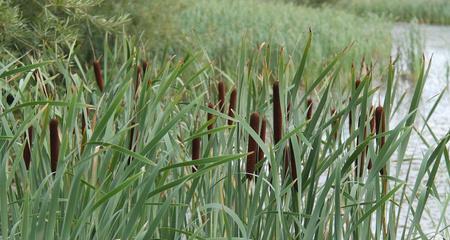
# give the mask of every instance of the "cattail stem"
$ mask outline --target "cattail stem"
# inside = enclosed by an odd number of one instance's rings
[[[225,92],[226,90],[225,85],[223,81],[220,81],[218,84],[218,101],[219,111],[223,113],[224,112],[225,96]]]
[[[25,139],[25,146],[23,152],[23,157],[25,165],[27,170],[29,170],[30,165],[31,161],[31,146],[33,139],[33,128],[34,127],[30,126],[27,131],[28,133]]]
[[[232,118],[234,117],[234,112],[236,108],[237,98],[237,89],[235,88],[232,89],[230,96],[230,101],[228,113],[228,116]],[[228,125],[232,125],[233,123],[233,121],[232,120],[228,120]]]
[[[196,160],[200,159],[200,151],[201,139],[199,138],[194,138],[192,141],[192,160]],[[198,166],[197,165],[193,165],[192,170],[192,172],[196,172],[198,168]]]
[[[49,127],[50,133],[50,147],[51,167],[51,171],[54,172],[56,171],[59,157],[59,152],[60,142],[58,130],[58,127],[59,121],[55,118],[50,121]]]
[[[103,92],[104,88],[104,82],[102,74],[101,66],[99,60],[94,60],[93,64],[95,76],[98,87],[101,92]]]
[[[247,177],[250,181],[253,177],[253,173],[254,175],[255,170],[257,155],[258,151],[259,151],[257,142],[255,140],[250,134],[249,136],[248,147],[248,151],[249,155],[247,156],[246,171]],[[255,112],[251,114],[250,119],[250,125],[252,129],[256,132],[258,132],[259,122],[259,113]]]

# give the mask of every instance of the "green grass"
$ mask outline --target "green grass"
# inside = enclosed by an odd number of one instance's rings
[[[392,19],[396,21],[416,21],[420,23],[437,24],[450,25],[450,6],[447,0],[341,0],[336,5],[341,5],[345,8],[361,15],[366,15],[369,13],[373,13],[380,16],[384,16]]]
[[[370,60],[379,65],[390,56],[391,46],[390,23],[377,17],[360,17],[338,10],[330,8],[322,8],[318,9],[281,2],[261,1],[219,1],[215,0],[185,1],[171,0],[167,2],[158,1],[147,6],[144,2],[135,5],[130,12],[137,33],[143,31],[142,40],[147,41],[146,49],[156,54],[160,54],[165,47],[170,53],[182,55],[187,51],[203,51],[208,59],[213,61],[223,69],[233,71],[236,67],[235,59],[239,58],[241,50],[252,49],[257,45],[270,44],[274,56],[282,48],[296,59],[300,56],[310,29],[314,32],[314,39],[315,45],[311,50],[311,63],[308,67],[314,69],[306,74],[317,73],[324,64],[323,60],[328,59],[344,48],[353,45],[344,62],[348,68],[352,62],[360,62],[363,56],[370,56]]]
[[[420,226],[420,220],[428,208],[427,201],[431,198],[441,201],[433,182],[439,167],[450,162],[446,146],[450,135],[443,138],[423,156],[420,170],[416,178],[403,178],[391,165],[394,160],[403,166],[411,163],[405,153],[414,124],[427,73],[426,64],[422,63],[408,115],[396,125],[388,121],[396,113],[395,63],[388,64],[381,73],[386,83],[383,106],[388,118],[387,133],[363,135],[373,114],[369,110],[374,98],[381,90],[373,86],[373,75],[354,69],[350,71],[340,67],[346,52],[338,52],[318,74],[307,65],[316,62],[313,49],[320,41],[312,41],[312,45],[300,50],[299,58],[292,58],[285,52],[278,54],[277,62],[270,62],[274,50],[267,47],[248,49],[249,55],[241,52],[234,71],[225,71],[196,56],[154,58],[135,94],[136,65],[149,56],[138,49],[132,40],[119,39],[100,48],[105,87],[103,93],[98,90],[90,63],[79,62],[75,54],[57,58],[56,62],[31,65],[24,63],[33,60],[28,57],[0,66],[0,88],[14,96],[14,101],[9,103],[1,95],[0,130],[0,234],[3,238],[80,239],[180,239],[183,235],[191,239],[223,238],[282,239],[300,238],[305,239],[371,239],[404,237],[410,239],[429,236]],[[238,89],[238,103],[233,126],[227,126],[228,115],[206,107],[208,102],[217,103],[216,85],[221,78],[228,88],[226,100],[233,85]],[[251,183],[245,177],[245,165],[249,135],[254,138],[265,154],[263,168]],[[278,143],[272,142],[272,82],[279,80],[284,125],[282,129],[284,138]],[[56,173],[51,174],[48,125],[51,118],[59,118],[60,138],[59,161]],[[284,149],[288,145],[292,148],[296,163],[298,191],[294,191],[292,178],[281,174],[284,170]],[[249,125],[249,116],[254,111],[268,119],[268,136],[265,143]],[[30,169],[26,170],[22,156],[25,143],[24,135],[29,125],[34,128]],[[201,160],[191,161],[191,141],[193,137],[201,137]],[[364,162],[362,178],[355,175],[355,162],[362,163],[361,155],[373,162],[372,170],[366,170],[368,161]],[[439,219],[436,231],[448,238],[448,218]],[[307,97],[314,101],[312,120],[305,119]],[[358,89],[340,86],[341,82],[354,81],[359,77],[362,81]],[[286,109],[289,101],[292,105],[290,121],[286,121]],[[406,220],[397,219],[398,214],[405,211],[410,214]],[[386,165],[388,177],[381,177],[378,171]],[[87,127],[85,136],[81,129],[83,114]],[[382,191],[381,182],[388,181],[388,191]],[[315,76],[314,80],[307,84],[304,75]],[[206,122],[208,112],[215,116],[213,122]],[[355,119],[348,129],[348,115]],[[386,143],[380,148],[381,137],[386,137]],[[335,116],[330,116],[331,107],[337,110]],[[192,165],[199,165],[198,171],[192,172]],[[215,129],[208,131],[207,126],[212,123]],[[33,74],[31,69],[38,69],[39,74]],[[399,225],[407,226],[404,233]]]

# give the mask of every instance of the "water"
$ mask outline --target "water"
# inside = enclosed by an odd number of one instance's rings
[[[437,142],[434,138],[433,133],[439,141],[450,129],[450,110],[449,77],[450,49],[450,26],[442,26],[399,24],[393,28],[392,34],[394,46],[392,52],[395,55],[400,52],[403,57],[400,60],[400,71],[412,66],[405,59],[412,57],[407,53],[415,41],[411,41],[411,36],[420,42],[421,50],[428,61],[432,56],[432,62],[427,80],[423,91],[422,98],[415,124],[414,126],[427,143],[433,146],[437,146]],[[449,222],[450,218],[450,208],[444,209],[445,204],[439,203],[434,196],[430,196],[420,224],[423,231],[430,238],[434,237],[435,233],[436,225],[441,217],[445,217]],[[407,156],[412,158],[410,175],[408,179],[408,186],[409,190],[413,187],[422,161],[427,154],[428,147],[415,131],[413,133],[407,151]],[[398,90],[395,94],[397,98],[406,91],[405,103],[401,105],[398,115],[392,118],[394,124],[400,120],[407,112],[409,107],[409,101],[413,95],[414,83],[409,77],[398,74],[399,78],[399,86]],[[435,180],[436,187],[442,202],[449,202],[450,198],[450,178],[445,161],[442,157],[440,167]],[[423,120],[427,118],[439,96],[444,91],[442,99],[427,122],[433,132],[432,133],[426,128]],[[405,180],[408,169],[408,163],[404,162],[400,169],[400,178]],[[404,210],[400,216],[403,224],[407,218]],[[391,175],[395,175],[395,159],[391,171]],[[441,225],[440,229],[445,228],[448,222]],[[426,177],[422,185],[422,191],[426,183]]]

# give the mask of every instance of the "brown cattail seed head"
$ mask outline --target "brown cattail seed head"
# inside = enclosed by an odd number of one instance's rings
[[[144,76],[145,74],[146,73],[149,66],[149,62],[145,60],[142,62],[142,68]]]
[[[358,89],[359,85],[360,87],[361,82],[360,78],[359,80],[358,78],[355,82],[355,89]]]
[[[262,119],[260,133],[259,135],[263,142],[265,142],[266,136],[266,129],[267,121],[265,117]],[[258,157],[258,161],[262,161],[264,157],[264,153],[262,149],[263,148],[259,148]]]
[[[130,130],[129,146],[129,150],[134,152],[135,150],[134,140],[135,138],[135,128],[137,128],[133,125],[135,125],[134,121],[132,124],[133,126]],[[130,156],[128,160],[128,164],[130,164],[133,158]]]
[[[6,102],[9,103],[7,104],[11,106],[13,104],[14,100],[15,100],[13,95],[12,94],[8,94],[6,98]]]
[[[223,112],[224,111],[225,97],[225,91],[226,91],[224,82],[222,81],[221,80],[218,84],[218,101],[219,111]]]
[[[143,74],[143,70],[140,64],[139,66],[138,64],[137,69],[137,73],[135,85],[135,93],[136,93],[139,87],[141,81],[142,81]]]
[[[385,116],[384,111],[382,106],[378,106],[375,110],[375,123],[376,133],[378,134],[383,133],[387,130],[385,129],[386,127]],[[385,142],[385,137],[383,136],[380,141],[380,148],[383,147],[383,146]]]
[[[97,84],[101,92],[103,92],[104,88],[104,82],[102,74],[101,66],[99,61],[98,60],[94,60],[93,64],[95,76]]]
[[[212,119],[213,121],[214,116],[213,114],[208,112],[207,115],[207,120],[209,123]],[[212,122],[208,125],[207,129],[210,130],[212,130],[214,127],[214,123]],[[209,103],[208,106],[209,107],[207,108],[214,109],[214,105],[211,103]],[[212,136],[210,135],[212,134],[208,134],[208,137]]]
[[[307,120],[310,120],[312,118],[313,102],[311,98],[308,98],[307,101]]]
[[[330,111],[331,116],[334,116],[336,112],[336,109],[334,108],[333,107]]]
[[[273,122],[274,140],[275,144],[277,143],[281,140],[282,136],[282,118],[281,103],[280,98],[279,83],[280,82],[276,81],[273,84]]]
[[[352,112],[350,109],[348,117],[349,122],[348,120],[349,128],[349,132],[351,135],[352,131]],[[349,105],[351,102],[351,97],[349,97]]]
[[[31,146],[33,139],[33,128],[31,125],[28,129],[28,134],[26,138],[25,139],[25,147],[23,153],[23,157],[25,164],[27,170],[28,170],[31,162]]]
[[[196,160],[200,159],[200,149],[201,139],[199,138],[194,138],[192,141],[192,160]],[[196,172],[198,168],[199,167],[195,165],[192,167],[192,171],[195,172]]]
[[[236,108],[237,96],[237,89],[235,88],[232,89],[230,96],[230,102],[229,107],[228,116],[233,118],[234,116],[234,112]],[[232,125],[233,123],[233,121],[232,120],[228,120],[228,125]]]
[[[253,137],[249,136],[248,147],[248,151],[249,155],[247,157],[246,170],[247,174],[247,178],[251,180],[253,178],[253,174],[255,171],[257,152],[258,154],[258,145]],[[259,122],[259,114],[255,112],[251,114],[250,119],[250,125],[252,129],[256,132],[258,132]]]
[[[59,148],[60,142],[58,130],[58,120],[55,118],[50,121],[49,127],[50,133],[50,146],[51,166],[51,172],[56,172],[59,155]]]
[[[370,122],[370,130],[371,134],[375,134],[376,132],[376,122],[374,108],[372,105],[370,108],[370,117],[371,115]]]

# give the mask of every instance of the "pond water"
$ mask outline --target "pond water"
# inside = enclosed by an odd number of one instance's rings
[[[408,178],[408,185],[407,190],[413,187],[416,180],[422,160],[427,154],[428,149],[427,145],[436,146],[438,141],[450,130],[450,110],[449,77],[450,51],[450,26],[444,26],[418,25],[404,24],[397,24],[392,31],[393,45],[393,56],[401,52],[400,65],[400,71],[411,65],[405,60],[411,57],[407,53],[411,46],[418,42],[420,43],[420,53],[422,51],[428,63],[432,56],[430,71],[423,92],[422,99],[414,127],[420,134],[413,132],[407,151],[407,157],[412,157],[411,167],[411,171]],[[445,202],[450,203],[450,176],[444,159],[441,159],[441,163],[435,183],[442,204],[434,197],[430,195],[427,205],[420,223],[422,230],[426,233],[428,238],[434,238],[436,226],[442,216],[448,220],[439,227],[442,229],[449,225],[450,217],[450,207],[445,210]],[[406,93],[404,103],[401,104],[397,115],[391,120],[395,123],[404,117],[408,110],[409,106],[409,100],[412,98],[415,82],[407,78],[400,77],[398,90],[395,94],[398,100],[403,93]],[[401,180],[406,178],[409,166],[409,162],[403,163],[398,174]],[[429,131],[425,124],[425,121],[442,92],[444,92],[439,103],[427,123],[433,132]],[[400,215],[403,227],[407,217],[404,210]],[[394,160],[391,170],[391,175],[396,176],[396,164]],[[426,182],[426,177],[422,185],[422,189],[424,189]],[[411,41],[412,35],[416,41]],[[437,138],[437,142],[434,138],[433,134]]]

